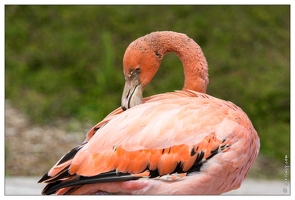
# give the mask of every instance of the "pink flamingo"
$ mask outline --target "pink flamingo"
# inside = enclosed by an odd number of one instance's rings
[[[206,94],[206,88],[209,81],[207,61],[200,47],[190,38],[184,34],[168,31],[151,33],[136,40],[130,44],[125,53],[123,61],[125,80],[125,85],[122,97],[122,106],[111,113],[88,132],[84,142],[62,157],[38,182],[47,183],[41,194],[182,194],[221,194],[239,188],[258,154],[260,146],[259,138],[251,122],[242,109],[230,102],[219,99]],[[142,98],[142,92],[157,71],[164,56],[167,52],[176,52],[183,64],[185,78],[183,90]]]

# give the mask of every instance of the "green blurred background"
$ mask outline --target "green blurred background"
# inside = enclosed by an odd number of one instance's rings
[[[122,71],[122,60],[125,49],[134,40],[153,31],[168,30],[185,33],[199,44],[203,50],[209,65],[210,82],[207,91],[210,95],[233,102],[244,110],[252,121],[261,139],[261,152],[259,156],[263,160],[258,173],[252,176],[267,178],[282,178],[285,155],[290,155],[290,6],[212,6],[195,5],[177,6],[131,6],[100,5],[94,6],[25,6],[5,5],[5,98],[10,100],[13,105],[28,115],[34,124],[44,125],[49,124],[56,119],[77,120],[82,123],[89,122],[93,125],[102,119],[110,112],[119,106],[124,83],[124,79]],[[144,92],[144,96],[181,89],[183,84],[183,73],[180,60],[173,54],[167,54],[164,59],[162,66],[153,80]],[[277,175],[273,170],[278,167],[283,167]]]

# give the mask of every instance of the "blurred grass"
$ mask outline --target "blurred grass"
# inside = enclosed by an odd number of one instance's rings
[[[184,33],[195,40],[202,47],[209,64],[210,81],[207,93],[213,96],[233,102],[240,107],[248,114],[260,136],[261,142],[261,154],[283,165],[285,155],[290,155],[290,6],[236,6],[195,6],[191,5],[183,6],[78,6],[27,6],[5,5],[5,96],[13,102],[16,106],[29,115],[33,122],[39,124],[47,124],[58,118],[76,119],[94,124],[100,120],[111,111],[119,106],[124,83],[124,79],[122,71],[122,60],[125,49],[135,39],[151,32],[162,30],[170,30]],[[183,78],[181,63],[175,55],[169,53],[164,59],[162,66],[152,82],[146,89],[144,96],[155,94],[182,88]]]

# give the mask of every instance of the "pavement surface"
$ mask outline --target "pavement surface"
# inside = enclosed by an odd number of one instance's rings
[[[246,179],[240,188],[229,192],[222,195],[272,195],[289,196],[291,193],[290,189],[291,189],[289,182],[285,183],[284,180],[273,181],[265,180],[260,180]],[[39,184],[37,183],[40,177],[5,177],[5,196],[36,196],[40,194],[45,184]]]

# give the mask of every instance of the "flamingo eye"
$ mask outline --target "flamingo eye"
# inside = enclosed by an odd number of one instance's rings
[[[141,69],[138,65],[135,70],[136,73],[139,74],[141,73]]]

